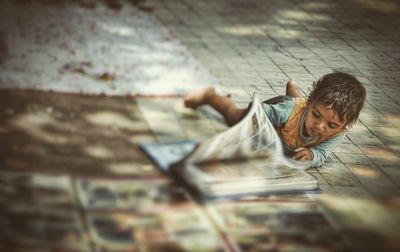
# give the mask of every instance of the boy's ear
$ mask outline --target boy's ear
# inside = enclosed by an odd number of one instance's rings
[[[349,122],[349,118],[348,120],[347,115],[345,115],[345,117],[343,119],[343,123],[344,123],[342,127],[343,130],[350,130],[352,126]]]
[[[352,127],[352,125],[347,122],[343,125],[342,130],[344,130],[349,131]]]

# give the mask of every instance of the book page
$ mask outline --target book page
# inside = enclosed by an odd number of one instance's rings
[[[197,164],[196,167],[206,173],[213,178],[214,182],[222,181],[227,182],[225,181],[250,180],[260,180],[276,178],[284,178],[289,177],[294,175],[292,168],[282,165],[274,163],[270,161],[264,161],[264,159],[254,159],[249,162],[247,161],[229,161]],[[274,169],[269,169],[265,167],[274,167]]]
[[[256,156],[270,156],[271,152],[268,148],[276,149],[277,141],[280,141],[278,136],[274,128],[265,114],[262,106],[257,97],[253,98],[253,104],[247,115],[237,124],[225,131],[199,144],[197,148],[186,161],[188,163],[197,163],[236,159],[241,159],[252,158]]]

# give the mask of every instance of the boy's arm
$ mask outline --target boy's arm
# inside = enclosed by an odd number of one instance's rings
[[[289,117],[293,110],[295,104],[295,100],[293,99],[289,99],[282,102],[274,104],[270,104],[262,103],[264,111],[271,122],[274,126],[279,127],[287,121]]]
[[[313,154],[313,158],[312,163],[310,167],[318,167],[322,165],[326,160],[329,155],[338,144],[342,142],[345,136],[344,132],[343,134],[339,134],[327,139],[319,144],[314,146],[309,149]]]

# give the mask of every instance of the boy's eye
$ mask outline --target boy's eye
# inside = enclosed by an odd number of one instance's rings
[[[333,124],[329,123],[328,126],[332,129],[336,129],[337,128],[336,124]]]
[[[316,111],[312,111],[312,115],[317,118],[321,117],[320,116]]]

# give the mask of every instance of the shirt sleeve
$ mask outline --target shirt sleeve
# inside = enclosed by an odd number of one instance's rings
[[[313,154],[313,158],[312,163],[309,167],[318,167],[322,165],[326,160],[329,155],[338,144],[342,142],[345,136],[344,132],[343,134],[339,134],[325,140],[319,144],[314,146],[310,148]]]
[[[279,127],[286,122],[289,118],[293,110],[295,104],[295,100],[293,97],[292,99],[288,99],[279,103],[275,104],[269,104],[263,103],[263,105],[264,111],[273,125]]]

